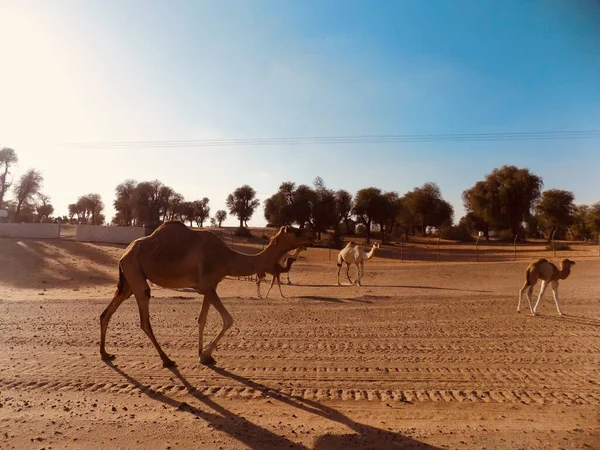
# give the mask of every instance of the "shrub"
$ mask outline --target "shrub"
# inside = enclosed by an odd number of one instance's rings
[[[463,242],[471,242],[475,240],[468,228],[464,224],[460,224],[456,226],[451,226],[445,227],[439,230],[439,236],[443,239],[453,240]]]
[[[234,233],[234,235],[237,237],[248,237],[248,238],[253,236],[251,232],[248,228],[240,227],[239,228],[238,227]]]
[[[500,230],[497,235],[498,236],[498,240],[504,242],[513,242],[515,237],[512,233],[512,231],[510,230]]]
[[[356,225],[355,229],[355,233],[358,235],[362,236],[362,235],[366,234],[366,227],[364,224],[360,223],[361,224]]]
[[[558,251],[562,251],[571,250],[571,248],[569,244],[560,242],[555,242],[554,246],[554,250]],[[551,242],[546,248],[546,250],[552,251],[553,249]]]

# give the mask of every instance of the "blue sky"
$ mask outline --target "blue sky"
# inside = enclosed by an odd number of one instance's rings
[[[592,1],[316,1],[60,1],[0,1],[0,145],[14,147],[20,159],[15,177],[31,167],[41,170],[45,178],[44,189],[61,215],[80,194],[100,192],[111,217],[115,185],[127,178],[143,180],[159,179],[191,200],[208,196],[212,212],[224,208],[225,196],[243,183],[254,186],[262,200],[273,194],[282,181],[309,182],[321,175],[328,187],[354,192],[370,185],[402,193],[431,180],[438,183],[445,198],[454,205],[457,219],[464,213],[460,194],[495,168],[507,163],[528,168],[544,179],[545,187],[573,190],[578,204],[600,201],[600,158],[596,157],[599,140],[541,140],[494,142],[439,142],[321,146],[89,149],[67,148],[60,143],[397,134],[487,133],[600,129],[600,8]],[[258,226],[265,223],[261,209],[248,224]]]

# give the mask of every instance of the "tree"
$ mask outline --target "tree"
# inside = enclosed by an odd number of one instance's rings
[[[312,203],[311,220],[313,227],[317,232],[319,241],[321,238],[321,233],[331,227],[336,226],[338,217],[336,210],[336,202],[335,193],[331,190],[326,188],[324,183],[321,177],[317,177],[314,181],[314,186]]]
[[[181,205],[181,217],[184,222],[187,221],[190,223],[190,226],[193,226],[193,221],[195,217],[195,209],[194,202],[186,201],[184,201]]]
[[[113,203],[116,213],[113,222],[115,225],[128,226],[132,226],[134,220],[135,198],[135,194],[137,183],[135,180],[128,179],[116,187],[116,198]]]
[[[135,223],[139,226],[144,226],[153,231],[161,224],[161,216],[163,219],[168,207],[168,200],[175,192],[169,187],[164,185],[157,179],[152,181],[141,182],[135,187],[134,200],[134,211]]]
[[[42,186],[43,180],[42,174],[34,169],[30,169],[24,174],[21,177],[13,189],[16,201],[15,220],[20,221],[21,220],[20,213],[24,206],[28,206],[29,208],[33,208],[32,202],[34,197],[38,194]]]
[[[164,213],[163,217],[164,221],[174,220],[182,218],[182,208],[184,201],[184,197],[180,194],[171,190],[172,191],[169,196],[165,198]]]
[[[546,232],[549,241],[556,230],[566,230],[573,222],[573,213],[575,208],[574,201],[574,196],[572,192],[563,190],[553,189],[542,192],[541,200],[535,209],[539,216],[541,224]]]
[[[215,221],[218,225],[218,227],[221,227],[222,226],[222,222],[227,219],[227,214],[225,210],[218,210],[215,215]]]
[[[540,198],[543,185],[543,180],[526,169],[520,169],[515,166],[504,166],[499,169],[495,169],[482,181],[477,182],[473,187],[463,192],[463,200],[466,210],[474,213],[488,224],[495,231],[509,230],[514,236],[519,234],[523,223],[529,219]]]
[[[295,183],[291,182],[283,182],[280,186],[277,193],[264,201],[264,217],[270,225],[275,226],[292,225],[294,221],[293,206],[294,208],[294,194],[296,190]]]
[[[350,232],[352,231],[350,227],[350,217],[352,210],[353,206],[353,202],[352,195],[348,192],[342,189],[335,192],[334,196],[335,198],[335,211],[337,215],[337,220],[335,224],[336,231],[338,229],[339,223],[343,221],[345,223],[347,231]]]
[[[244,223],[250,220],[256,208],[259,206],[260,202],[256,197],[256,191],[248,185],[243,185],[235,190],[234,192],[228,195],[226,203],[230,213],[238,218],[240,222],[240,228],[244,227]]]
[[[355,203],[352,212],[357,218],[366,228],[366,241],[368,245],[370,242],[370,236],[372,223],[377,221],[382,217],[385,201],[383,198],[381,190],[377,188],[371,187],[370,188],[362,189],[358,191],[355,197]]]
[[[37,220],[40,222],[49,221],[51,216],[54,212],[54,208],[50,201],[50,197],[46,195],[40,193],[38,196],[38,202],[35,207],[37,215]]]
[[[597,202],[589,207],[586,216],[586,225],[589,231],[593,234],[594,238],[598,239],[600,232],[600,202]]]
[[[4,147],[0,151],[0,207],[3,207],[4,200],[4,196],[6,192],[10,187],[11,183],[6,180],[9,174],[10,167],[18,162],[18,158],[15,151],[12,148]]]
[[[208,205],[209,199],[205,197],[201,200],[193,201],[194,209],[194,219],[199,227],[203,227],[203,223],[209,218],[210,212],[210,208]]]
[[[99,194],[91,193],[79,197],[76,203],[68,205],[69,217],[71,221],[76,214],[77,218],[77,223],[82,224],[101,225],[105,222],[105,217],[102,213],[104,208],[104,204]]]
[[[586,205],[576,205],[573,210],[573,222],[569,229],[574,239],[579,240],[587,240],[593,236],[589,227],[587,218],[590,210],[590,207]]]
[[[403,200],[403,204],[411,215],[416,219],[416,224],[419,228],[424,236],[428,227],[440,228],[452,224],[454,211],[451,205],[442,198],[440,190],[436,183],[429,182],[421,186],[414,189],[405,195]]]

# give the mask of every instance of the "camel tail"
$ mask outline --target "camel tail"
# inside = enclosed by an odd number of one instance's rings
[[[526,286],[529,286],[530,284],[530,280],[531,268],[527,268],[526,273]]]
[[[125,279],[123,271],[119,263],[119,279],[117,284],[117,288],[115,294],[115,296],[120,294],[123,292],[125,285],[126,279]]]

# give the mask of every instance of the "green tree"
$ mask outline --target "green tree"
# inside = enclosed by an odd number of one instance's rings
[[[358,191],[355,197],[355,201],[353,209],[353,213],[359,222],[361,222],[365,227],[367,244],[370,244],[371,228],[372,224],[378,221],[382,216],[385,202],[381,190],[373,187],[369,187]]]
[[[463,192],[463,200],[466,210],[473,213],[485,221],[491,229],[498,231],[509,230],[514,236],[519,234],[523,223],[531,217],[534,209],[540,199],[543,182],[541,178],[533,174],[527,169],[521,169],[514,166],[504,166],[494,170],[482,181],[477,182],[473,187]]]
[[[199,227],[203,227],[204,221],[208,220],[210,213],[209,200],[206,196],[201,200],[197,200],[193,202],[194,210],[194,219]]]
[[[41,189],[43,182],[43,178],[40,172],[39,172],[34,169],[30,169],[20,177],[19,181],[14,185],[13,190],[16,204],[15,215],[15,221],[22,221],[21,211],[25,206],[29,210],[33,210],[33,204],[32,204],[34,197],[38,195]]]
[[[113,203],[114,208],[116,212],[112,222],[116,225],[127,226],[132,226],[135,218],[135,196],[137,181],[129,179],[120,184],[116,188],[116,197]]]
[[[222,222],[227,219],[227,214],[225,210],[218,210],[215,215],[215,221],[218,227],[220,227],[222,226]]]
[[[38,202],[35,206],[37,218],[38,222],[45,222],[50,221],[51,216],[54,211],[54,207],[50,202],[50,198],[46,195],[40,193],[38,196]]]
[[[536,211],[540,218],[540,222],[546,233],[548,240],[558,230],[566,230],[573,222],[573,213],[575,208],[574,201],[574,196],[572,192],[564,190],[552,189],[542,192],[541,200],[537,206]]]
[[[11,166],[18,162],[18,158],[15,151],[12,148],[4,147],[0,150],[0,208],[3,207],[4,202],[4,198],[6,191],[11,187],[11,183],[7,181]]]
[[[321,177],[317,177],[314,181],[314,187],[313,191],[314,195],[312,205],[311,218],[311,222],[318,235],[318,239],[320,240],[323,232],[337,223],[336,203],[335,194],[332,190],[327,189]]]
[[[421,233],[425,235],[427,228],[430,227],[440,228],[452,224],[454,211],[451,205],[443,199],[439,188],[436,183],[429,182],[421,186],[414,189],[405,195],[403,199],[403,204],[408,211],[415,219],[416,224],[419,228]]]
[[[573,210],[573,222],[569,228],[570,232],[571,232],[574,239],[579,240],[587,240],[592,237],[592,233],[588,225],[587,217],[590,211],[590,207],[586,205],[576,205]]]
[[[243,185],[235,190],[234,192],[228,195],[226,203],[230,213],[238,218],[240,222],[240,228],[243,228],[245,223],[247,227],[247,221],[250,220],[256,209],[259,206],[260,202],[256,197],[256,192],[250,185]]]

